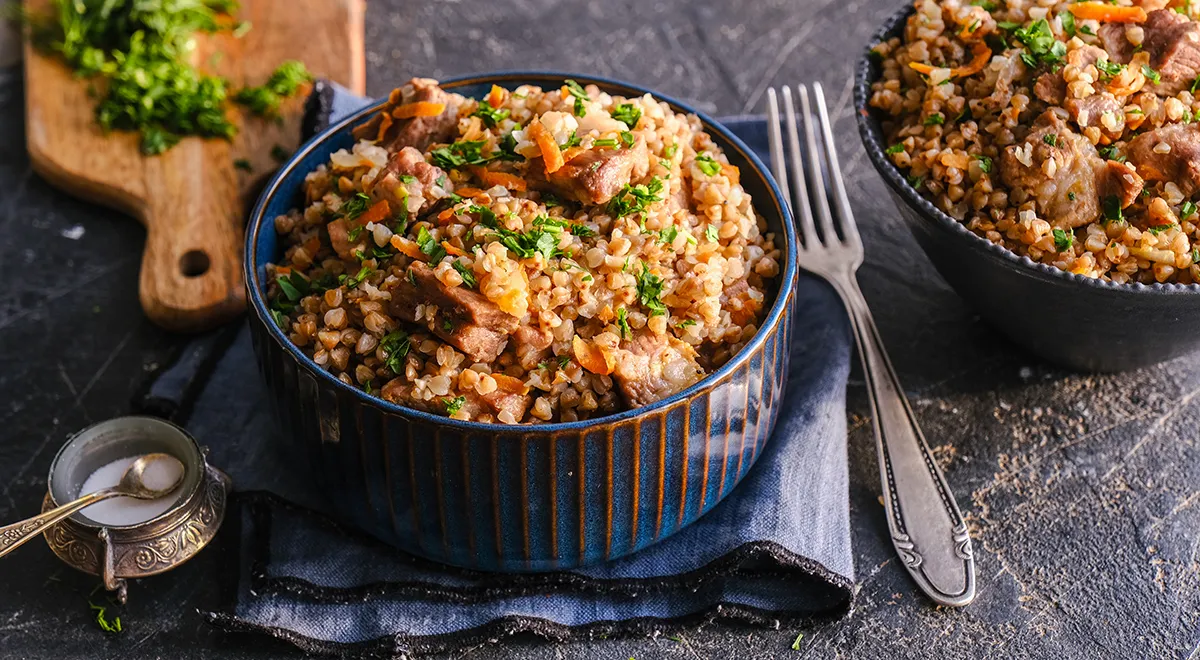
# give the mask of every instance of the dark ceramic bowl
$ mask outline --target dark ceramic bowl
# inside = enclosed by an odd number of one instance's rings
[[[517,426],[458,421],[388,403],[341,382],[309,360],[270,319],[265,298],[265,265],[280,256],[273,218],[302,203],[303,177],[336,150],[353,145],[350,130],[376,111],[381,101],[337,123],[301,148],[268,185],[251,217],[247,233],[245,269],[254,347],[287,442],[310,463],[312,476],[342,519],[401,549],[437,561],[487,570],[534,571],[572,568],[626,555],[667,537],[700,517],[724,498],[752,466],[775,425],[787,368],[796,262],[796,236],[780,192],[758,158],[731,132],[687,105],[654,92],[678,111],[695,113],[742,174],[742,181],[787,255],[762,327],[747,347],[716,372],[685,391],[652,405],[589,421]],[[650,90],[584,75],[517,72],[464,77],[443,82],[446,89],[480,99],[494,83],[512,89],[522,84],[559,85],[565,77],[625,96],[640,96]]]
[[[1077,275],[1019,256],[978,236],[933,205],[906,182],[906,176],[885,156],[886,143],[877,113],[868,106],[870,83],[878,78],[881,69],[866,52],[857,65],[855,85],[856,118],[867,155],[888,186],[908,226],[943,278],[985,319],[1018,344],[1050,362],[1084,371],[1121,371],[1150,365],[1200,349],[1200,286],[1175,284],[1118,284]],[[872,38],[868,48],[886,39],[902,35],[906,19],[914,12],[910,3],[890,17]]]

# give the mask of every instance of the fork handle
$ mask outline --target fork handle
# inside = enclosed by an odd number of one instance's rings
[[[849,311],[867,383],[889,529],[898,555],[918,585],[938,604],[963,607],[975,598],[975,572],[972,545],[964,519],[930,451],[889,359],[871,314],[853,273],[830,279]]]

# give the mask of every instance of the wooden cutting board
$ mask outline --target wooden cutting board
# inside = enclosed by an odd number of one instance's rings
[[[255,117],[231,104],[229,116],[240,128],[234,140],[187,138],[162,155],[146,157],[138,151],[138,135],[128,132],[102,133],[93,117],[94,101],[88,98],[86,81],[77,80],[62,62],[25,44],[26,128],[28,149],[34,170],[63,192],[121,210],[142,222],[147,230],[139,283],[139,299],[149,319],[166,329],[191,332],[211,328],[238,315],[245,307],[242,258],[245,219],[264,180],[278,165],[271,153],[276,144],[291,153],[297,146],[304,94],[287,101],[280,122]],[[227,32],[197,36],[196,64],[204,71],[230,79],[232,88],[263,84],[277,65],[288,58],[302,61],[315,76],[332,79],[363,95],[365,88],[363,37],[364,0],[242,0],[238,19],[251,21],[252,29],[240,39]],[[45,12],[49,0],[25,0],[31,12]],[[249,172],[234,166],[241,158],[251,163]]]

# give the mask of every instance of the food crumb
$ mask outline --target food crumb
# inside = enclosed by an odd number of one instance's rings
[[[76,224],[62,230],[61,229],[60,236],[73,240],[79,240],[84,236],[86,231],[84,227],[80,224]]]

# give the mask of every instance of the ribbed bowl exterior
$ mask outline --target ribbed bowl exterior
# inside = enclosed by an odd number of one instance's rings
[[[336,149],[351,144],[347,129],[367,115],[365,110],[331,128],[301,149],[269,184],[253,214],[247,235],[246,274],[253,344],[289,453],[304,457],[316,486],[323,491],[339,518],[399,548],[428,559],[482,570],[537,571],[568,569],[620,557],[657,542],[693,522],[721,501],[752,467],[775,426],[788,367],[795,265],[795,234],[779,191],[757,157],[728,131],[700,114],[705,126],[743,172],[743,181],[787,255],[764,322],[755,338],[724,367],[688,390],[649,407],[584,422],[515,426],[461,422],[388,403],[338,381],[289,343],[268,315],[260,279],[277,252],[272,219],[294,204],[302,177]],[[545,73],[504,73],[446,81],[445,86],[465,94],[486,93],[491,84],[545,83],[570,78],[627,96],[644,94],[647,90],[592,77]],[[665,99],[683,111],[695,112],[682,103]]]
[[[319,484],[348,522],[396,546],[420,556],[457,565],[490,570],[535,571],[576,567],[626,555],[678,531],[720,502],[751,468],[775,425],[787,368],[792,315],[786,314],[778,327],[741,367],[687,399],[668,407],[614,422],[597,421],[584,430],[542,432],[535,426],[499,428],[485,432],[463,430],[391,411],[326,382],[279,345],[258,316],[250,320],[255,349],[289,448],[304,456]]]

